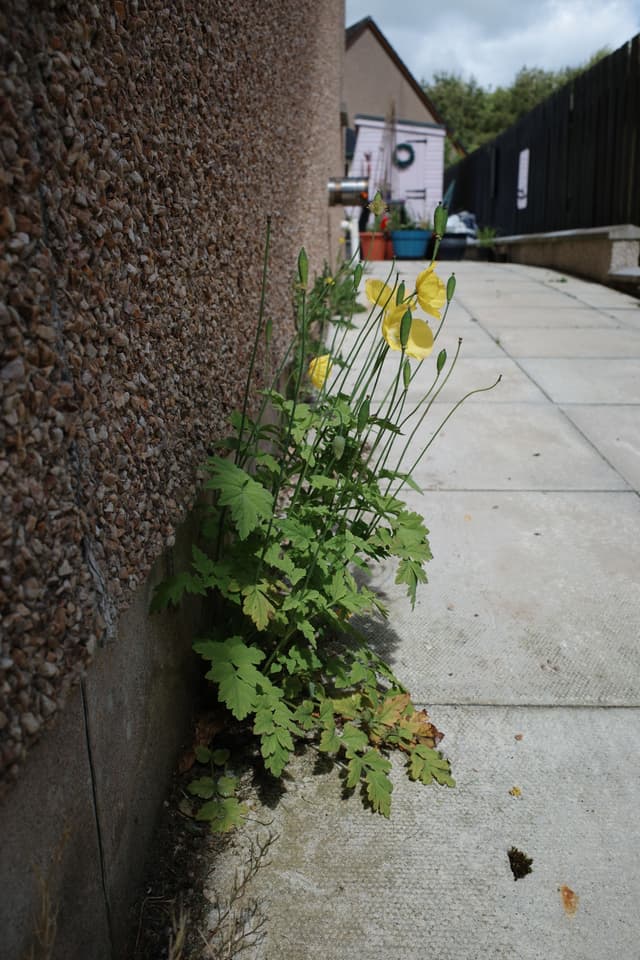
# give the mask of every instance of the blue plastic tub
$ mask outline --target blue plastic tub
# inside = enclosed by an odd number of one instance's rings
[[[418,260],[425,259],[427,246],[431,236],[431,231],[418,229],[412,230],[399,230],[390,232],[393,245],[394,256],[398,259],[409,259]]]

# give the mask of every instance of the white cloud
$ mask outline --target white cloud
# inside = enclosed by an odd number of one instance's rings
[[[392,5],[386,0],[346,0],[347,24],[370,15],[417,79],[429,78],[434,71],[445,70],[474,76],[484,86],[508,85],[522,66],[556,69],[583,63],[597,50],[605,46],[615,49],[640,31],[640,3],[636,0],[548,0],[486,0],[481,4],[474,0],[450,0],[439,8],[436,4],[430,5],[426,14],[424,0],[398,0]]]

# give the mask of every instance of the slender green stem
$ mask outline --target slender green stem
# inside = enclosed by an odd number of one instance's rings
[[[492,391],[501,381],[503,375],[499,375],[495,382],[487,387],[474,389],[463,396],[453,407],[437,428],[414,462],[409,470],[405,472],[407,476],[411,475],[433,442],[448,421],[463,403],[472,396],[480,393]],[[393,494],[394,498],[406,484],[406,479],[403,479]]]
[[[275,502],[284,479],[287,461],[287,453],[290,443],[300,388],[302,382],[305,357],[306,333],[306,291],[302,291],[301,304],[301,336],[299,362],[293,397],[291,401],[291,410],[288,420],[283,449],[280,469],[277,480],[271,491]],[[263,567],[265,554],[269,544],[275,514],[272,512],[266,533],[256,574],[256,581],[258,581]]]
[[[258,347],[262,333],[266,292],[266,287],[271,230],[271,217],[267,216],[266,233],[264,253],[260,300],[258,320],[254,342],[247,374],[241,418],[241,422],[238,434],[238,445],[234,460],[237,465],[239,460],[247,414],[250,392],[250,388]]]

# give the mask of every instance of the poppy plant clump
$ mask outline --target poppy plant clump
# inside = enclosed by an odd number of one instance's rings
[[[204,466],[207,499],[200,508],[201,524],[188,567],[157,587],[151,610],[158,611],[190,594],[206,597],[210,624],[194,644],[220,704],[255,736],[266,772],[280,778],[298,742],[308,743],[339,764],[347,792],[359,787],[371,809],[389,817],[392,791],[390,754],[403,756],[410,779],[453,787],[449,764],[437,747],[442,736],[359,629],[357,617],[370,613],[386,617],[384,602],[361,575],[375,562],[395,560],[397,584],[403,585],[413,606],[431,554],[424,518],[408,508],[401,495],[406,485],[417,489],[411,473],[443,425],[425,442],[420,428],[455,367],[460,345],[451,361],[443,349],[431,358],[456,285],[453,276],[444,284],[433,263],[420,273],[412,292],[402,283],[367,279],[364,290],[372,308],[360,324],[352,322],[364,265],[352,262],[340,265],[333,285],[326,273],[309,287],[307,255],[302,250],[298,259],[295,336],[255,417],[248,414],[252,371],[258,350],[269,350],[271,331],[261,309],[242,410],[231,418],[232,431],[221,446],[228,454],[211,456]],[[192,816],[209,821],[214,831],[231,829],[245,813],[220,750],[213,744],[198,751],[203,774],[191,784]],[[339,291],[340,312],[326,323],[327,289]],[[378,391],[384,364],[390,364],[390,386]],[[426,319],[414,315],[419,308],[439,324],[434,332]],[[407,468],[403,461],[410,450],[413,463]]]

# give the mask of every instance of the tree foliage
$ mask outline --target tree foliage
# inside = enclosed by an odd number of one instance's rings
[[[444,71],[436,72],[431,82],[422,84],[424,91],[443,116],[452,135],[470,152],[494,138],[567,83],[609,54],[610,49],[602,48],[592,55],[587,62],[577,67],[566,67],[556,71],[524,66],[518,72],[512,84],[507,87],[483,88],[474,77],[464,78],[461,74]],[[454,162],[457,158],[448,152],[447,162]]]

